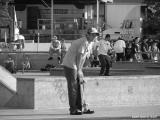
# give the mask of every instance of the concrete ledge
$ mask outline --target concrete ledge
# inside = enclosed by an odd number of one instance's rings
[[[159,75],[149,76],[140,76],[136,75],[138,76],[117,76],[101,77],[97,76],[89,77],[85,77],[86,82],[85,91],[85,97],[88,104],[92,107],[112,107],[127,106],[131,107],[132,106],[143,106],[156,105],[160,105],[160,77]],[[24,78],[18,78],[18,89],[17,93],[10,102],[9,101],[6,107],[18,108],[43,109],[51,109],[68,108],[68,100],[67,85],[66,80],[64,77],[60,77],[56,76],[58,77],[46,77]]]
[[[0,67],[0,108],[1,108],[6,105],[9,100],[13,98],[12,97],[16,94],[17,90],[17,81],[15,77],[4,68],[1,66]]]
[[[34,102],[35,104],[34,99],[35,93],[34,89],[34,85],[35,83],[34,78],[17,78],[17,93],[15,94],[14,95],[5,105],[4,107],[7,108],[14,108],[18,109],[16,108],[27,109],[33,109],[34,107]]]
[[[86,91],[85,95],[87,102],[90,106],[106,107],[119,106],[139,106],[156,105],[160,105],[160,95],[159,93],[160,89],[159,87],[160,83],[159,78],[160,80],[160,76],[130,76],[118,76],[116,77],[86,77],[85,79],[87,82],[86,87]],[[37,79],[35,83],[35,108],[37,109],[60,108],[67,107],[68,103],[68,98],[65,78],[61,77],[55,77],[53,78],[48,78],[47,80]]]
[[[120,69],[115,69],[111,68],[110,70],[110,74],[113,76],[122,75],[139,75],[144,74],[144,70],[142,69],[124,69],[120,68],[122,69],[118,68]],[[100,71],[100,70],[99,66],[98,68],[84,68],[83,71],[84,75],[87,76],[98,76]],[[64,76],[64,73],[63,68],[51,68],[50,71],[50,75],[53,76]]]
[[[160,75],[160,65],[159,65],[160,63],[148,63],[150,62],[146,63],[132,62],[117,62],[116,64],[115,62],[110,70],[110,74],[113,76],[126,75]],[[99,75],[100,69],[100,67],[86,67],[86,68],[84,67],[83,71],[85,76],[95,76]],[[50,71],[50,75],[53,76],[64,76],[63,69],[64,68],[51,68]]]

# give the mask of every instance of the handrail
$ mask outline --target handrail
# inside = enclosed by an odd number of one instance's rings
[[[48,53],[48,51],[0,51],[0,53]]]
[[[21,50],[23,51],[0,51],[0,53],[48,53],[48,51],[25,51]],[[140,54],[145,53],[151,53],[149,54],[153,53],[157,53],[160,54],[160,52],[152,52],[148,51],[150,52],[135,52],[138,53],[142,53]]]

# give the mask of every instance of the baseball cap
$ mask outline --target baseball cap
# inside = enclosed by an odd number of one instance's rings
[[[52,40],[56,40],[57,38],[57,36],[53,36],[52,39]]]
[[[99,34],[98,30],[96,28],[92,27],[93,28],[89,28],[88,31],[89,34]]]

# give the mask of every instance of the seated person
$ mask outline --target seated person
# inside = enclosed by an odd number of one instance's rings
[[[27,70],[31,68],[31,66],[30,61],[28,56],[26,57],[25,58],[25,59],[22,64],[23,66],[23,70]]]
[[[98,67],[100,64],[97,56],[96,56],[92,54],[90,57],[91,68],[92,67]]]
[[[52,60],[53,59],[53,55],[55,54],[59,57],[57,57],[59,63],[60,63],[61,57],[61,44],[59,40],[57,40],[57,36],[54,36],[51,41],[51,44],[49,50],[49,56],[48,60]]]
[[[5,67],[8,71],[12,73],[16,73],[15,63],[11,56],[7,56],[9,57],[4,61],[5,65]]]

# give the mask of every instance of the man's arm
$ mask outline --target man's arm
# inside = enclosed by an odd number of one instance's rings
[[[78,53],[76,58],[77,72],[78,77],[83,79],[83,72],[82,71],[85,60],[84,58],[84,54],[80,53]],[[81,79],[80,78],[80,80],[81,80]]]

